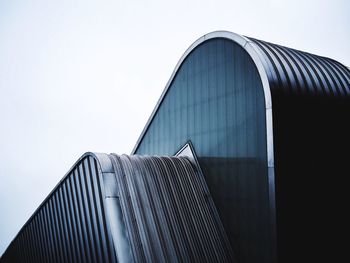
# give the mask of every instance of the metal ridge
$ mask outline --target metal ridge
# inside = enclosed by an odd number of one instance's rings
[[[268,62],[265,66],[266,70],[273,70],[278,77],[278,81],[270,79],[270,85],[272,89],[281,90],[288,93],[293,92],[293,93],[317,95],[336,96],[350,96],[350,70],[339,62],[329,58],[316,55],[306,52],[294,49],[252,38],[249,38],[257,48],[261,50],[259,53],[260,57]]]
[[[235,262],[232,250],[203,176],[191,160],[185,156],[172,157],[160,156],[120,155],[111,154],[110,157],[116,170],[115,193],[117,193],[115,200],[119,207],[122,217],[120,230],[114,239],[119,242],[121,234],[127,238],[128,248],[115,252],[124,259],[128,258],[127,262],[164,262],[170,259],[175,262],[184,262],[188,261],[199,262]],[[125,252],[134,256],[122,256]],[[116,214],[115,218],[121,217]]]
[[[201,171],[188,157],[169,157],[86,153],[79,159],[28,220],[0,258],[0,262],[163,262],[169,259],[173,262],[235,262],[234,254]]]

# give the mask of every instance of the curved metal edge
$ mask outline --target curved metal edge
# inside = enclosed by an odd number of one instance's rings
[[[22,228],[27,224],[38,211],[52,195],[58,188],[63,182],[72,172],[78,164],[84,160],[86,158],[90,157],[94,158],[97,162],[99,170],[97,171],[103,173],[104,170],[108,170],[108,165],[102,160],[106,159],[102,156],[107,154],[98,153],[90,152],[86,152],[75,162],[62,178],[50,192],[47,196],[33,213],[32,215],[27,221]]]
[[[108,232],[113,243],[114,251],[118,262],[134,262],[131,246],[123,216],[120,200],[117,180],[116,178],[117,174],[113,164],[111,155],[103,153],[92,153],[90,152],[83,155],[83,159],[87,156],[93,157],[97,162],[99,166],[99,175],[101,178],[101,188],[104,205],[104,209],[106,217],[106,221]]]
[[[50,192],[47,196],[35,210],[29,218],[23,225],[9,244],[1,256],[2,257],[6,252],[6,251],[15,240],[17,237],[31,221],[33,218],[40,210],[72,172],[81,162],[90,157],[96,160],[99,179],[101,183],[101,191],[103,195],[102,197],[104,206],[103,208],[105,213],[107,226],[108,234],[113,242],[114,249],[118,260],[123,259],[122,263],[123,262],[133,262],[132,257],[125,257],[125,251],[125,247],[128,247],[128,244],[124,244],[123,241],[129,241],[124,239],[122,240],[117,237],[121,236],[115,234],[116,225],[119,230],[124,230],[124,226],[123,221],[119,220],[115,221],[117,219],[123,219],[119,213],[116,217],[117,212],[122,210],[118,210],[119,198],[116,203],[115,200],[111,199],[116,197],[110,197],[108,193],[110,189],[106,183],[106,177],[115,177],[115,171],[111,160],[110,159],[108,154],[102,153],[86,152],[74,163],[66,174],[62,178]],[[122,246],[123,250],[120,249]],[[126,254],[128,256],[131,254]]]
[[[226,31],[214,31],[203,36],[198,39],[187,49],[178,62],[159,99],[134,147],[131,154],[135,154],[136,150],[138,149],[139,145],[152,121],[170,87],[170,86],[183,62],[192,51],[201,44],[206,41],[211,39],[218,38],[224,38],[232,41],[238,44],[249,54],[256,66],[262,82],[263,86],[264,95],[265,101],[267,133],[267,145],[268,167],[274,167],[273,141],[272,126],[272,103],[270,86],[267,74],[260,57],[252,41],[245,37],[232,32]]]
[[[116,255],[117,262],[134,262],[131,246],[126,227],[120,202],[119,189],[117,179],[116,169],[114,167],[111,155],[103,153],[93,153],[93,155],[98,162],[100,166],[101,175],[102,181],[101,188],[103,195],[104,202],[104,206],[107,222],[107,226],[113,242],[114,251]]]
[[[95,153],[90,152],[86,152],[73,164],[69,170],[49,193],[47,196],[34,211],[28,219],[23,225],[12,240],[11,241],[5,250],[2,255],[4,255],[6,251],[14,241],[17,237],[24,229],[27,224],[29,224],[32,219],[46,202],[58,188],[62,183],[71,173],[78,164],[87,157],[91,156],[92,157],[96,159],[95,156],[96,156]]]
[[[110,155],[105,153],[96,153],[88,152],[83,155],[81,159],[87,157],[91,157],[95,159],[99,167],[98,171],[100,179],[100,183],[103,202],[103,207],[105,215],[108,238],[112,241],[114,252],[118,262],[134,262],[131,249],[130,243],[122,213],[116,176],[117,176]]]
[[[68,172],[65,173],[65,174],[52,190],[49,193],[46,197],[34,211],[27,221],[26,221],[20,229],[17,234],[9,244],[8,247],[10,246],[10,245],[16,238],[24,228],[32,219],[46,202],[58,188],[67,177],[69,176],[76,166],[86,158],[90,156],[97,160],[97,162],[100,166],[100,163],[96,153],[90,152],[86,152],[72,165]],[[5,249],[4,253],[6,251]]]
[[[259,52],[253,42],[247,37],[228,31],[214,31],[203,36],[198,39],[187,49],[178,62],[167,83],[165,88],[160,97],[132,151],[131,154],[135,154],[143,138],[159,108],[170,87],[170,86],[182,64],[191,52],[201,44],[211,39],[222,38],[230,40],[238,44],[246,51],[253,61],[258,71],[262,83],[265,101],[266,119],[267,150],[267,158],[268,176],[270,208],[271,221],[270,221],[272,232],[273,230],[272,237],[273,249],[272,253],[275,257],[274,261],[277,261],[277,248],[276,225],[275,183],[274,154],[273,129],[272,101],[270,85],[268,75],[262,61],[263,57],[259,56]]]

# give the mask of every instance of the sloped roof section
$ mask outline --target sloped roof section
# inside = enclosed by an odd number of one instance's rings
[[[252,59],[257,69],[261,79],[264,93],[267,121],[267,133],[271,135],[272,129],[272,112],[268,109],[272,109],[273,99],[273,95],[278,93],[302,95],[317,95],[329,97],[350,97],[350,68],[333,59],[316,55],[249,37],[244,36],[228,31],[215,31],[202,36],[198,39],[187,49],[179,60],[145,126],[132,151],[132,154],[136,152],[141,141],[167,93],[178,71],[189,55],[198,47],[205,42],[214,39],[221,38],[229,40],[241,46],[249,55]],[[269,166],[273,168],[273,150],[272,135],[268,139],[268,152]]]
[[[203,176],[196,164],[187,157],[134,156],[96,153],[86,153],[75,164],[38,208],[22,228],[1,257],[0,262],[235,262],[232,250]]]
[[[270,43],[252,38],[247,38],[251,41],[250,43],[256,50],[268,76],[271,89],[279,89],[286,92],[314,94],[320,94],[334,96],[350,95],[350,70],[340,63],[332,59]]]
[[[123,249],[118,249],[127,255],[125,256],[117,252],[124,262],[130,256],[131,261],[144,262],[234,262],[232,251],[207,187],[204,178],[197,168],[185,157],[171,157],[110,155],[115,172],[115,183],[109,183],[112,192],[117,193],[120,204],[120,209],[123,219],[118,229],[113,233],[113,226],[112,232],[114,237],[124,236],[128,240]]]

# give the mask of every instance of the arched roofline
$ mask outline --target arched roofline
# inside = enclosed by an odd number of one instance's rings
[[[230,40],[243,48],[251,58],[256,67],[262,83],[265,104],[266,122],[266,136],[268,178],[269,190],[269,199],[270,223],[272,234],[272,238],[271,242],[272,246],[272,254],[276,258],[277,245],[276,240],[276,217],[275,188],[274,152],[273,133],[272,104],[271,91],[268,77],[271,73],[266,71],[265,67],[263,65],[267,61],[262,61],[263,57],[259,55],[256,45],[253,45],[251,40],[241,35],[227,31],[214,31],[203,36],[196,40],[184,53],[176,65],[159,99],[146,124],[133,149],[131,154],[135,154],[141,142],[166,95],[176,75],[182,64],[193,50],[206,41],[217,38]]]
[[[220,38],[228,39],[239,45],[246,51],[253,61],[257,69],[262,83],[265,101],[266,117],[267,146],[267,151],[268,167],[273,169],[274,165],[273,138],[272,119],[272,103],[270,86],[267,73],[263,65],[262,58],[259,56],[255,46],[252,45],[252,41],[245,37],[241,35],[232,32],[226,31],[214,31],[203,36],[198,39],[187,49],[178,62],[175,67],[158,101],[141,134],[138,139],[136,144],[131,154],[134,154],[143,138],[159,108],[173,81],[176,75],[182,64],[186,59],[190,53],[203,43],[211,39]]]
[[[61,185],[71,174],[81,162],[85,159],[90,157],[96,161],[98,169],[98,176],[102,176],[103,173],[109,173],[113,171],[113,166],[111,161],[107,154],[104,153],[86,152],[73,164],[69,170],[55,186],[46,197],[35,210],[26,222],[25,222],[16,235],[10,242],[8,248],[10,245],[23,230],[24,229],[26,225],[28,225],[35,216],[57,190]],[[101,186],[104,187],[104,185]]]

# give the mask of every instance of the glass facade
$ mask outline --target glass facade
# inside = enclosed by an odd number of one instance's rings
[[[210,190],[233,249],[240,262],[270,262],[272,257],[270,219],[267,167],[265,105],[262,84],[255,65],[247,53],[237,44],[229,40],[217,38],[206,41],[191,52],[179,69],[135,153],[147,155],[174,155],[188,140],[192,142]]]

